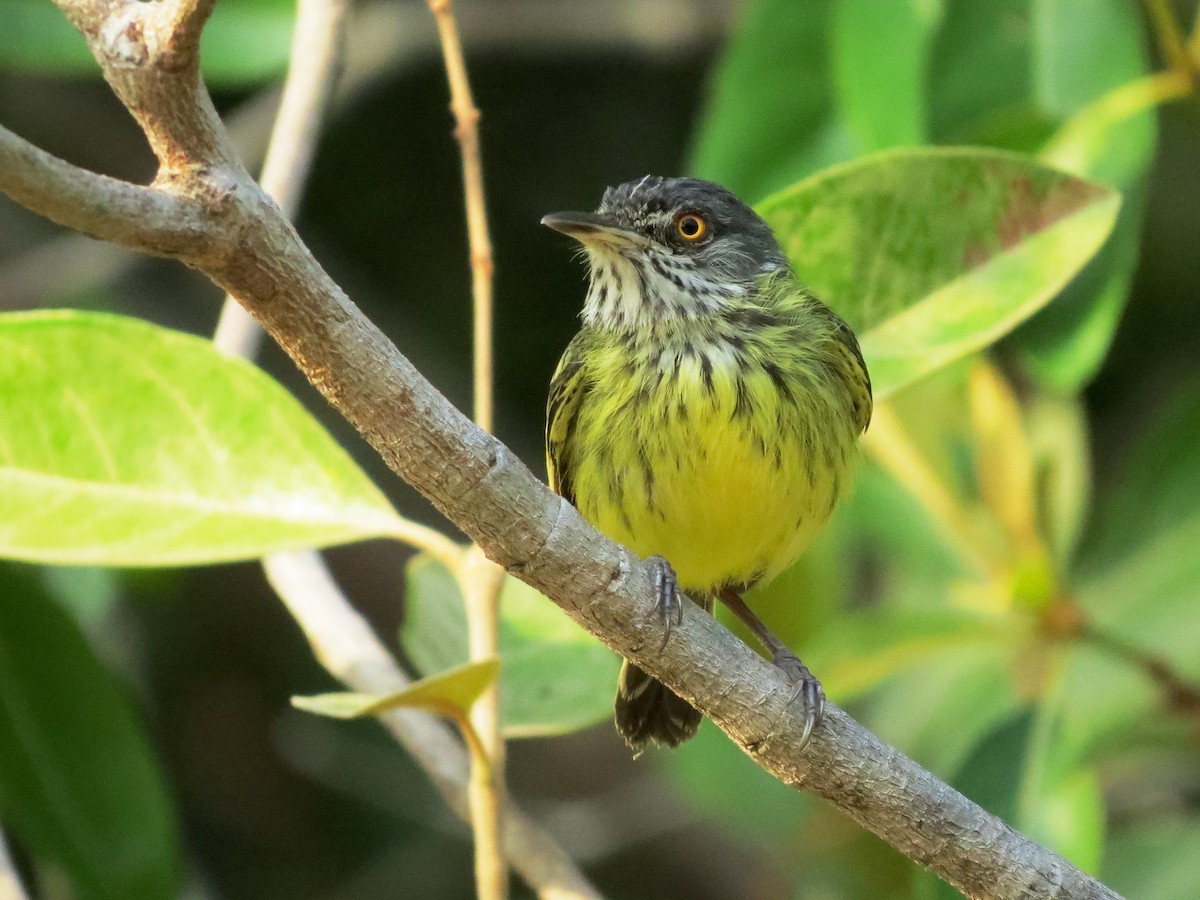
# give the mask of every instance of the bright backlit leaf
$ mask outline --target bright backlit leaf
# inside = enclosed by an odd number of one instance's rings
[[[500,669],[500,661],[493,659],[467,663],[419,680],[403,690],[385,695],[373,695],[343,692],[306,697],[292,697],[292,706],[312,713],[342,719],[376,716],[399,708],[422,709],[454,717],[465,716],[483,691],[497,679]]]
[[[164,566],[252,559],[280,549],[330,545],[388,533],[396,518],[387,501],[350,458],[288,392],[251,364],[219,354],[210,342],[133,319],[101,314],[54,311],[0,316],[0,555],[23,560],[79,565]]]

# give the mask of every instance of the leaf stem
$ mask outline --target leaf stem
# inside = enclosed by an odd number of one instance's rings
[[[1164,60],[1173,71],[1186,75],[1189,79],[1194,81],[1197,75],[1196,63],[1189,52],[1187,41],[1168,0],[1144,0]]]
[[[480,696],[472,706],[469,723],[478,740],[481,758],[472,747],[472,771],[468,796],[475,841],[475,858],[477,894],[481,900],[500,900],[508,894],[508,877],[500,825],[505,797],[504,774],[505,746],[500,724],[500,682],[497,678]],[[468,624],[468,657],[472,662],[499,657],[499,596],[505,573],[503,569],[490,561],[476,544],[467,550],[458,569],[458,582],[463,595]]]
[[[1044,162],[1070,172],[1080,172],[1086,169],[1085,154],[1089,136],[1100,133],[1147,109],[1192,95],[1196,89],[1195,81],[1188,73],[1172,69],[1133,80],[1106,93],[1071,116],[1049,140],[1038,155]]]

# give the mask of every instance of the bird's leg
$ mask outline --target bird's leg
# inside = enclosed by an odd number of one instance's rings
[[[659,650],[660,654],[668,643],[673,626],[682,623],[683,603],[679,591],[675,571],[663,556],[655,555],[647,558],[656,598],[655,611],[663,627],[663,635]]]
[[[771,654],[774,665],[783,670],[794,686],[791,702],[802,701],[805,717],[805,724],[798,748],[803,748],[807,743],[812,731],[820,721],[823,713],[825,697],[821,684],[794,652],[781,641],[744,602],[740,593],[732,588],[724,588],[718,594],[719,598],[755,635]]]

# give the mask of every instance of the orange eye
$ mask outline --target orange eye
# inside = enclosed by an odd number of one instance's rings
[[[694,242],[699,240],[707,234],[707,226],[703,218],[693,213],[688,213],[679,216],[676,220],[675,225],[678,234],[685,240]]]

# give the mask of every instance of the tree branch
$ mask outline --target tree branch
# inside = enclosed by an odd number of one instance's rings
[[[60,224],[96,238],[126,245],[157,256],[180,257],[190,246],[211,240],[217,229],[209,210],[196,199],[136,185],[85,170],[50,155],[0,126],[0,165],[4,192],[17,202]]]
[[[295,218],[315,153],[320,126],[333,95],[345,33],[347,0],[299,0],[289,55],[290,64],[259,181],[262,189],[276,201],[285,216]],[[227,352],[246,357],[256,356],[263,334],[253,319],[232,297],[226,296],[214,336],[214,343]]]
[[[113,86],[143,124],[170,118],[170,135],[197,139],[175,142],[184,158],[161,157],[172,189],[205,204],[222,203],[222,233],[200,235],[200,246],[179,255],[236,296],[271,334],[324,396],[369,440],[387,464],[475,540],[488,556],[556,601],[571,618],[697,706],[769,773],[834,802],[854,819],[973,898],[1112,898],[1117,895],[1050,851],[1029,841],[870,733],[831,703],[805,751],[796,751],[804,723],[791,702],[791,686],[780,672],[697,607],[689,606],[664,649],[647,566],[586,523],[574,508],[552,493],[499,441],[477,428],[430,385],[328,277],[275,206],[230,158],[222,139],[205,141],[212,107],[206,96],[199,100],[178,73],[144,66],[118,71],[105,40],[109,22],[93,22],[85,31]],[[214,172],[233,181],[233,191],[213,191]],[[0,189],[8,190],[13,179],[0,167]],[[138,41],[123,30],[119,38],[127,48]],[[38,195],[31,206],[40,212],[46,198]],[[214,149],[211,160],[195,154]]]

